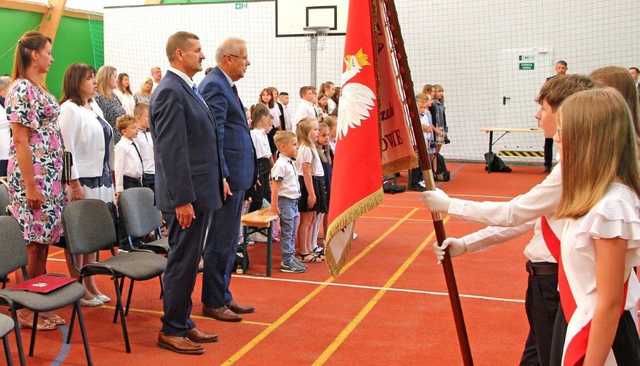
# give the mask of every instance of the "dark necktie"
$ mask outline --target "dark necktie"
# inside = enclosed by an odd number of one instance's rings
[[[204,99],[201,95],[194,83],[194,86],[193,84],[192,89],[194,93],[200,101],[202,101],[206,106],[206,103]]]
[[[280,114],[279,118],[280,122],[280,127],[282,131],[286,130],[286,126],[284,112],[283,104],[277,103],[278,109],[279,107]]]

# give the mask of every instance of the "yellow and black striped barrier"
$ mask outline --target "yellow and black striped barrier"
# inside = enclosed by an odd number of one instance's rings
[[[507,150],[503,150],[498,152],[498,155],[502,157],[519,158],[544,158],[544,152],[542,151],[527,151]]]

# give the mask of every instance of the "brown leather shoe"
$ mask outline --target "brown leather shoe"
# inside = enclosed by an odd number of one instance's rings
[[[186,337],[193,342],[198,343],[213,343],[218,341],[218,336],[214,334],[209,334],[202,331],[196,328],[192,328],[187,332]]]
[[[200,345],[196,343],[185,337],[165,335],[164,333],[160,332],[159,334],[157,343],[159,347],[167,349],[177,353],[199,355],[205,352],[204,348]]]
[[[227,305],[227,307],[235,313],[238,314],[244,314],[253,313],[255,312],[255,308],[251,306],[242,306],[232,301],[232,302]]]
[[[243,319],[239,315],[232,311],[226,306],[215,308],[204,306],[203,309],[203,315],[209,317],[213,318],[220,321],[233,322],[239,322]]]

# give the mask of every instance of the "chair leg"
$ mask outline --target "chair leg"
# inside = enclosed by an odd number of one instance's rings
[[[20,366],[26,366],[26,361],[22,341],[20,328],[20,324],[18,320],[16,308],[12,307],[11,310],[11,314],[14,321],[14,330],[16,339],[16,343],[20,362]]]
[[[267,230],[267,246],[266,251],[267,255],[266,262],[266,276],[271,278],[272,274],[272,242],[273,240],[272,235],[273,237],[272,228],[272,224],[271,222]]]
[[[128,292],[126,307],[125,312],[125,316],[128,316],[133,289],[135,280],[131,279],[130,280],[130,284]]]
[[[126,322],[126,317],[124,316],[124,312],[122,308],[122,299],[121,292],[119,288],[118,279],[114,277],[114,284],[116,291],[116,310],[119,314],[121,319],[120,323],[121,323],[122,330],[125,343],[125,349],[127,353],[131,353],[131,348],[129,340]]]
[[[74,311],[72,311],[71,316],[71,318],[68,326],[66,342],[68,344],[70,344],[73,332],[75,319],[76,317],[76,312]]]
[[[33,320],[31,337],[29,351],[29,357],[33,357],[34,354],[35,342],[37,331],[37,324],[39,316],[38,312],[34,311],[33,314]]]
[[[162,276],[162,274],[161,274],[157,277],[159,278],[160,290],[160,299],[162,299],[164,294],[164,286]]]
[[[89,346],[87,333],[85,328],[83,316],[81,312],[79,302],[74,303],[74,312],[73,310],[74,315],[77,314],[78,318],[78,323],[82,337],[85,353],[88,365],[91,366],[93,365]]]
[[[13,366],[13,362],[12,360],[11,353],[9,345],[7,336],[5,335],[2,339],[3,346],[6,360],[8,366]]]
[[[122,290],[123,292],[125,278],[123,276],[119,282],[118,282],[117,278],[115,279],[116,287],[116,292],[120,294],[121,297],[122,295]],[[117,321],[118,317],[118,310],[116,309],[114,309],[114,314],[113,321],[114,325]]]

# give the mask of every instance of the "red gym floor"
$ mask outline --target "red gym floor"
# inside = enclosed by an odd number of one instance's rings
[[[133,353],[125,354],[120,325],[112,324],[113,307],[82,308],[88,328],[91,351],[95,365],[355,365],[460,365],[461,359],[442,271],[430,249],[434,236],[429,214],[424,208],[417,192],[409,192],[385,196],[384,203],[359,220],[357,226],[358,239],[354,241],[349,263],[340,276],[332,279],[324,264],[311,264],[307,273],[299,275],[278,273],[279,251],[276,244],[273,278],[264,278],[264,245],[251,247],[251,275],[237,275],[232,282],[234,297],[239,303],[255,305],[257,312],[246,316],[242,323],[224,323],[201,316],[199,279],[194,295],[194,318],[201,329],[219,334],[220,342],[205,346],[207,352],[202,356],[180,355],[158,348],[155,343],[160,324],[161,305],[158,280],[136,283],[128,323]],[[523,302],[526,276],[522,251],[530,235],[525,235],[501,246],[453,260],[475,365],[517,365],[528,329]],[[486,174],[481,164],[449,164],[454,176],[451,182],[439,186],[451,195],[472,200],[505,200],[525,191],[543,179],[542,167],[515,167],[511,174]],[[76,328],[70,347],[63,344],[64,326],[55,331],[38,332],[35,356],[26,358],[29,365],[85,365],[80,335]],[[460,236],[483,226],[447,217],[446,228],[448,236]],[[51,272],[65,272],[64,255],[53,247],[47,269]],[[104,292],[113,298],[113,286],[107,277],[101,277],[99,281]],[[22,335],[26,348],[31,331],[23,329]],[[14,334],[9,339],[17,363]],[[70,309],[64,309],[59,313],[69,320]]]

